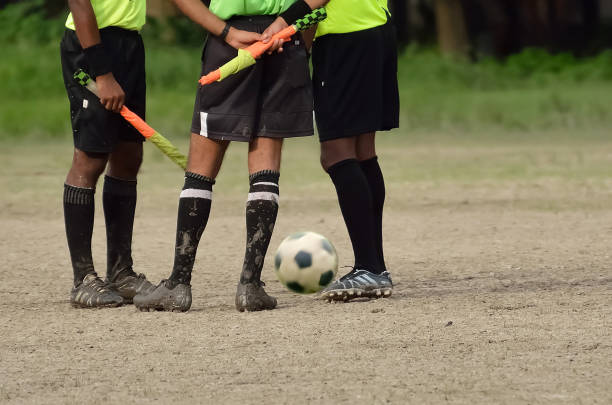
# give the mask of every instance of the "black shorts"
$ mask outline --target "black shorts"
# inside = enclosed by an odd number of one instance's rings
[[[397,78],[397,51],[395,30],[390,21],[384,25],[365,30],[343,34],[328,34],[317,38],[313,46],[313,79],[315,115],[320,141],[324,141],[395,128],[399,127],[399,98]]]
[[[249,141],[254,137],[286,138],[313,135],[313,107],[312,90],[306,48],[299,32],[288,42],[283,45],[284,53],[264,54],[256,64],[222,80],[203,87],[198,86],[191,129],[192,133],[218,140]],[[236,56],[237,51],[220,39],[210,36],[204,48],[202,58],[202,74],[208,74]],[[250,17],[234,17],[227,22],[239,29],[261,33],[275,20],[275,16],[254,16]]]
[[[72,75],[79,69],[89,72],[82,49],[75,32],[67,28],[60,46],[63,77],[70,104],[70,111],[75,147],[86,152],[111,153],[119,141],[142,142],[144,137],[118,114],[106,110],[100,103],[98,98],[75,80]],[[112,73],[126,95],[125,105],[144,120],[146,107],[146,87],[144,45],[138,32],[114,27],[100,29],[101,39],[109,56],[112,60]]]

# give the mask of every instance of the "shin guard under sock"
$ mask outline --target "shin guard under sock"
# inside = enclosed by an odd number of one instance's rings
[[[384,258],[382,228],[383,212],[385,197],[385,187],[384,178],[376,156],[372,158],[361,162],[360,163],[361,168],[364,173],[370,187],[372,198],[372,203],[375,234],[375,240],[378,258],[383,270],[386,270],[386,266]]]
[[[355,257],[355,267],[368,270],[374,273],[382,273],[382,267],[379,263],[376,249],[374,224],[371,191],[367,179],[356,159],[349,159],[338,162],[327,169],[336,189],[339,203],[352,245]]]
[[[103,192],[103,206],[105,218],[107,238],[107,280],[112,282],[116,281],[118,276],[134,275],[132,268],[133,263],[131,250],[133,227],[137,195],[137,184],[136,180],[125,180],[107,176],[105,178]]]
[[[246,208],[246,227],[247,235],[245,257],[240,282],[244,284],[254,282],[259,282],[264,260],[274,228],[278,210],[279,188],[279,172],[270,170],[264,170],[250,175],[250,188]]]
[[[66,234],[74,275],[74,282],[75,286],[81,283],[84,277],[88,274],[95,273],[92,256],[91,246],[91,242],[93,230],[95,205],[94,204],[94,189],[77,187],[65,184],[63,198],[64,213]]]
[[[189,285],[191,280],[191,275],[200,238],[206,226],[209,216],[211,207],[213,179],[194,173],[186,172],[185,177],[185,183],[180,196],[178,212],[175,251],[175,259],[172,273],[169,279],[176,283],[185,284]]]

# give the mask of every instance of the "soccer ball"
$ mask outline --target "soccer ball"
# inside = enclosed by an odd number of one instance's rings
[[[329,240],[319,234],[312,232],[298,232],[289,236],[282,241],[275,254],[274,266],[277,277],[282,284],[292,291],[303,294],[315,293],[330,284],[337,272],[338,260],[335,249]]]

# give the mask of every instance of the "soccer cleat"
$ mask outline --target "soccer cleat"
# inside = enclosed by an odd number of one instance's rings
[[[380,274],[376,274],[363,269],[354,268],[352,271],[330,285],[321,292],[320,298],[330,302],[339,301],[347,301],[358,298],[386,298],[391,296],[393,288],[393,284],[389,272],[386,271]]]
[[[251,311],[270,310],[275,308],[277,304],[276,298],[268,295],[265,291],[263,287],[265,284],[260,281],[258,282],[248,283],[246,284],[238,283],[235,301],[236,309],[241,312],[246,311],[250,312]]]
[[[86,275],[81,284],[73,288],[71,292],[70,302],[73,307],[82,308],[92,308],[115,307],[122,305],[124,302],[121,296],[95,274],[95,273]]]
[[[176,284],[170,280],[162,280],[158,286],[153,289],[149,294],[138,294],[133,299],[133,303],[139,310],[144,311],[156,310],[161,311],[183,312],[188,311],[192,303],[191,286],[184,284]]]
[[[124,277],[117,281],[113,282],[109,282],[109,285],[122,297],[125,304],[131,304],[135,296],[139,294],[149,294],[155,290],[155,286],[147,280],[144,274],[138,274],[132,273],[135,274]]]

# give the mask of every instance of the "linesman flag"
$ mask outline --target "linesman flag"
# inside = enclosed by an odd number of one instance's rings
[[[166,138],[147,124],[146,122],[124,105],[121,109],[120,113],[124,119],[132,125],[142,135],[153,143],[169,158],[183,169],[186,169],[187,158]],[[97,96],[98,94],[96,84],[86,72],[80,69],[72,75],[76,81]]]
[[[324,20],[327,16],[326,12],[324,8],[318,8],[284,29],[273,35],[268,43],[264,43],[261,41],[256,42],[244,49],[239,49],[237,56],[219,68],[200,78],[199,83],[204,86],[215,81],[220,81],[227,77],[240,71],[256,63],[256,59],[272,46],[274,40],[280,39],[284,42],[288,41],[292,35],[299,31],[302,31]]]

